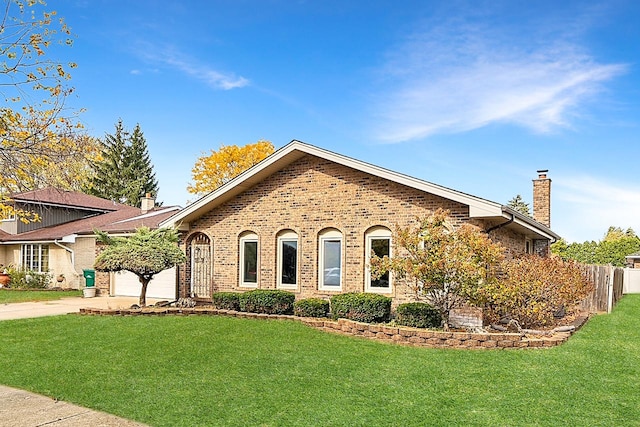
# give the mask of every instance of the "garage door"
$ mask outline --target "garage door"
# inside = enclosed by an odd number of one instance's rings
[[[174,300],[176,295],[176,272],[174,267],[163,271],[156,275],[149,283],[147,290],[146,297],[151,298],[158,298],[170,300]],[[114,274],[114,296],[140,296],[141,289],[141,285],[136,275],[129,272],[120,272]]]

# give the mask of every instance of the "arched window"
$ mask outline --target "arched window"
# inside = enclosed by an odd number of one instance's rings
[[[296,289],[298,285],[298,236],[293,230],[286,230],[279,233],[277,239],[277,275],[277,284],[279,288],[290,289]]]
[[[376,279],[372,279],[369,267],[372,253],[381,258],[385,256],[391,257],[391,240],[392,232],[386,227],[377,226],[369,229],[365,234],[365,243],[366,252],[365,257],[366,263],[365,286],[365,290],[369,292],[376,292],[387,293],[391,292],[391,274],[387,272]]]
[[[240,235],[239,245],[240,265],[240,278],[239,285],[243,287],[257,287],[259,278],[259,240],[257,234],[250,232],[246,232]]]
[[[337,291],[342,289],[342,247],[343,237],[341,232],[335,229],[329,229],[322,231],[319,235],[319,290],[335,290]]]

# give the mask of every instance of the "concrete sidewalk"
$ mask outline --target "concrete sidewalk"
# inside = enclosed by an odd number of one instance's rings
[[[94,427],[138,427],[146,425],[109,414],[92,410],[25,391],[0,385],[0,427],[36,427],[40,426],[63,427],[89,426]]]
[[[74,297],[57,300],[40,302],[31,302],[4,304],[0,304],[0,320],[6,320],[48,316],[59,315],[79,312],[80,308],[97,308],[110,309],[127,308],[134,304],[138,303],[139,297],[111,297],[106,296],[90,298]],[[157,299],[147,298],[147,306],[161,300]]]

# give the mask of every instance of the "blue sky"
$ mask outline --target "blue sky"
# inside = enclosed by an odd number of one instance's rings
[[[552,184],[552,229],[570,241],[599,240],[610,225],[640,229],[640,4],[637,0],[581,1],[357,1],[229,0],[175,1],[153,0],[50,0],[48,5],[66,19],[75,34],[74,46],[59,53],[62,59],[76,62],[72,83],[77,90],[69,105],[87,110],[80,116],[90,134],[101,137],[112,132],[119,117],[129,129],[139,123],[146,137],[160,189],[158,197],[166,205],[184,205],[195,198],[186,191],[196,159],[223,144],[243,145],[267,138],[278,148],[295,139],[503,204],[519,193],[529,203],[536,169],[548,169]]]

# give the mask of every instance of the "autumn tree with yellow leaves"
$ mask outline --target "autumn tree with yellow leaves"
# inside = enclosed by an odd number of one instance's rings
[[[7,200],[10,194],[50,186],[66,189],[76,189],[88,172],[88,161],[99,153],[96,141],[82,133],[82,127],[77,120],[77,112],[68,111],[64,102],[74,89],[67,84],[71,77],[69,71],[77,64],[57,61],[49,56],[47,51],[54,45],[72,46],[73,42],[70,29],[62,18],[57,17],[56,12],[47,10],[43,0],[5,0],[4,6],[0,11],[0,96],[3,102],[0,110],[0,216],[16,214]]]
[[[211,154],[199,157],[192,171],[193,184],[189,185],[187,189],[190,193],[201,196],[214,190],[223,185],[238,175],[256,164],[274,152],[274,147],[271,142],[264,140],[259,140],[258,142],[240,147],[235,145],[226,146],[222,145],[218,151],[211,150]]]

